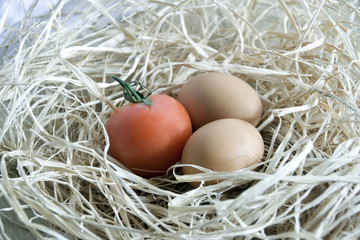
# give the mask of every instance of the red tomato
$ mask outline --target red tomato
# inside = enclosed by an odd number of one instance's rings
[[[180,161],[183,148],[186,142],[192,133],[191,120],[185,108],[175,99],[166,95],[159,94],[148,97],[152,100],[152,107],[142,103],[131,103],[117,109],[111,116],[106,127],[110,142],[110,154],[133,171],[137,175],[148,178],[163,175],[169,167]]]

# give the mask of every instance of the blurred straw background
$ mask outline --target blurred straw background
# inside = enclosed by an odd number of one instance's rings
[[[11,214],[18,221],[17,225],[38,239],[354,239],[360,238],[360,127],[359,121],[360,67],[360,1],[333,0],[224,0],[139,1],[131,0],[114,1],[110,0],[45,1],[30,1],[14,7],[19,1],[1,1],[0,30],[0,150],[1,163],[0,196],[8,205],[0,204],[2,239],[14,239],[7,226]],[[247,81],[259,94],[263,103],[264,113],[258,128],[263,136],[266,150],[262,162],[256,166],[231,173],[205,173],[201,175],[182,176],[180,163],[171,168],[166,176],[145,180],[131,173],[108,155],[108,139],[105,129],[106,121],[112,112],[111,105],[118,106],[125,104],[120,86],[110,79],[113,74],[142,82],[155,90],[175,97],[180,86],[192,75],[208,71],[217,71],[230,73]],[[193,188],[187,182],[220,178],[227,179],[216,185]]]

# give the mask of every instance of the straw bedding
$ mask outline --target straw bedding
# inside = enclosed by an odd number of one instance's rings
[[[0,211],[14,210],[22,224],[38,238],[51,239],[355,239],[360,237],[360,131],[359,118],[360,70],[360,5],[358,1],[313,0],[201,1],[193,0],[171,1],[112,1],[90,0],[86,1],[61,1],[54,5],[49,4],[50,14],[34,17],[31,10],[18,28],[6,24],[6,15],[1,16],[0,27],[7,34],[1,47],[0,94],[0,112],[1,196],[8,200],[11,207]],[[232,173],[205,173],[201,175],[182,176],[180,163],[171,168],[166,176],[147,180],[130,173],[108,154],[108,141],[105,125],[114,108],[126,104],[120,86],[111,79],[112,74],[128,80],[137,80],[160,93],[176,96],[180,86],[192,75],[208,71],[219,71],[233,74],[248,82],[260,95],[264,108],[262,120],[258,126],[265,142],[265,152],[262,162],[255,166]],[[227,180],[212,186],[189,187],[188,181],[215,179],[220,177]]]

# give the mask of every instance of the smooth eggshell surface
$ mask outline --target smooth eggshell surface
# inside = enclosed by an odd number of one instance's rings
[[[259,162],[262,158],[264,151],[264,145],[262,137],[257,129],[252,125],[242,120],[236,119],[221,119],[209,123],[196,130],[188,140],[183,150],[181,162],[183,164],[191,164],[199,166],[218,172],[231,172],[245,168]],[[191,166],[183,166],[182,169],[184,174],[192,174],[201,173],[200,170]],[[207,185],[218,182],[214,182],[206,182]],[[199,183],[192,183],[193,186],[197,186]]]
[[[232,75],[216,72],[210,72],[197,75],[191,78],[183,85],[178,94],[177,98],[187,110],[191,118],[193,129],[195,130],[209,122],[224,118],[237,118],[248,122],[255,126],[257,125],[260,120],[262,112],[262,103],[256,91],[246,82]]]

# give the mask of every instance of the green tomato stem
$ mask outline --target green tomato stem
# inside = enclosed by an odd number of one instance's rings
[[[143,88],[149,89],[143,85],[141,83],[132,81],[133,82],[126,82],[115,76],[112,76],[113,79],[120,83],[120,84],[124,89],[124,98],[130,102],[133,103],[137,103],[144,104],[151,107],[152,105],[152,100],[148,98],[152,93],[150,90],[150,93],[145,96],[139,92],[132,88],[132,85],[136,85],[137,84],[139,85]]]

